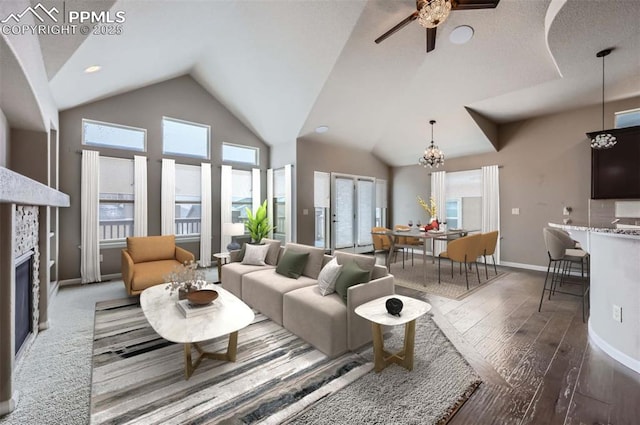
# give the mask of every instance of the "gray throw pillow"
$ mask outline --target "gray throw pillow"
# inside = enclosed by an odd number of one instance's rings
[[[269,244],[263,245],[257,245],[245,244],[245,253],[241,263],[248,265],[254,265],[265,266],[265,259],[269,248]]]
[[[301,276],[309,258],[309,253],[303,253],[286,249],[276,268],[276,273],[291,278],[297,279]]]

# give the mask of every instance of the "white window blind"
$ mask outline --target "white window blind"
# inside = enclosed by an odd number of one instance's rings
[[[367,245],[372,243],[371,229],[374,227],[374,195],[375,191],[374,182],[371,180],[365,180],[359,179],[357,184],[358,202],[358,246]]]
[[[134,160],[100,156],[99,187],[99,237],[100,241],[120,240],[133,235],[134,219]]]
[[[385,180],[377,179],[375,184],[376,192],[376,199],[375,197],[376,204],[376,208],[387,208],[387,181]]]
[[[328,173],[314,171],[314,208],[330,208],[330,174]]]
[[[123,200],[133,200],[134,190],[134,169],[133,160],[100,156],[100,199]]]
[[[446,174],[446,193],[447,199],[463,198],[470,197],[482,197],[482,171],[481,169],[456,172],[451,172]]]
[[[177,202],[185,202],[194,201],[199,202],[201,195],[201,171],[199,166],[195,166],[180,164],[175,164],[175,179],[176,183],[175,196]]]

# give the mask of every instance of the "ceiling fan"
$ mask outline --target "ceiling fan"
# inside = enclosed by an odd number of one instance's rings
[[[500,0],[416,0],[416,11],[376,39],[374,43],[378,44],[404,27],[411,22],[417,19],[421,26],[426,27],[426,51],[427,53],[435,49],[436,31],[437,27],[445,21],[451,10],[466,10],[495,8]]]

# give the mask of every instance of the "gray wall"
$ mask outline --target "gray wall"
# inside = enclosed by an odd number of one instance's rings
[[[573,210],[570,217],[574,223],[586,223],[588,219],[588,210],[590,194],[590,149],[586,133],[600,128],[600,106],[596,105],[499,126],[499,152],[449,159],[445,163],[444,170],[449,172],[476,169],[482,166],[495,164],[503,166],[500,170],[501,232],[502,239],[501,256],[503,261],[530,265],[545,266],[548,262],[541,229],[549,222],[561,222],[563,206],[571,206]],[[394,220],[399,217],[409,198],[422,191],[430,193],[424,186],[428,171],[418,166],[394,168],[393,200]],[[640,97],[630,99],[608,103],[605,109],[605,128],[613,127],[613,112],[639,107]],[[511,215],[511,209],[520,208],[520,215]],[[440,141],[439,146],[446,152],[446,141]]]
[[[9,125],[4,114],[0,108],[0,166],[8,168],[9,148]]]
[[[220,212],[219,207],[221,151],[222,141],[259,147],[262,167],[269,163],[269,148],[222,105],[189,76],[183,76],[174,79],[61,112],[60,117],[60,190],[71,196],[71,208],[60,210],[60,228],[65,230],[61,235],[59,256],[61,265],[59,278],[63,280],[79,277],[80,263],[79,253],[80,237],[80,188],[81,156],[77,152],[81,150],[81,120],[85,118],[115,123],[147,129],[148,187],[149,235],[160,235],[161,166],[162,150],[162,116],[211,125],[212,196],[213,252],[219,252],[220,236]],[[104,260],[100,267],[102,274],[120,273],[120,249],[102,249]],[[138,153],[132,151],[87,147],[100,151],[101,155],[128,158]],[[198,165],[205,160],[174,156],[166,156],[175,158],[177,163]],[[181,245],[199,257],[199,243],[188,243]],[[266,184],[262,186],[265,194]]]
[[[48,134],[43,132],[26,130],[21,130],[11,129],[11,136],[10,162],[12,170],[48,186],[48,163],[49,159],[48,146]]]
[[[389,180],[391,171],[388,165],[376,157],[371,152],[336,145],[314,142],[300,138],[297,143],[296,180],[297,208],[297,239],[298,243],[313,245],[315,224],[314,219],[314,171],[329,172],[334,172],[372,177]],[[303,215],[303,209],[308,209],[308,215]]]
[[[389,184],[391,188],[392,195],[389,199],[390,211],[389,221],[388,226],[392,227],[397,224],[407,224],[409,219],[416,223],[419,218],[425,225],[429,219],[428,215],[417,202],[418,195],[428,203],[431,191],[429,170],[417,164],[416,165],[401,167],[394,167],[392,180]]]

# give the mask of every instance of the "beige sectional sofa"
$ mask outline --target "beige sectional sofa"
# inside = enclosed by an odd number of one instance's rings
[[[322,249],[300,244],[288,243],[285,248],[298,252],[309,253],[308,261],[301,276],[297,280],[276,273],[276,266],[284,251],[276,240],[264,240],[271,244],[265,266],[242,265],[237,259],[238,252],[232,253],[231,262],[222,268],[222,286],[242,299],[249,305],[308,342],[332,358],[347,351],[357,349],[372,340],[371,323],[355,314],[354,309],[365,302],[394,293],[393,275],[389,275],[386,268],[375,264],[375,257],[345,253],[336,253],[338,263],[343,265],[351,261],[356,262],[360,268],[371,271],[371,278],[370,282],[348,287],[347,305],[337,293],[322,296],[318,288],[317,279],[321,270],[333,257],[325,254]],[[277,251],[277,256],[271,255]]]

